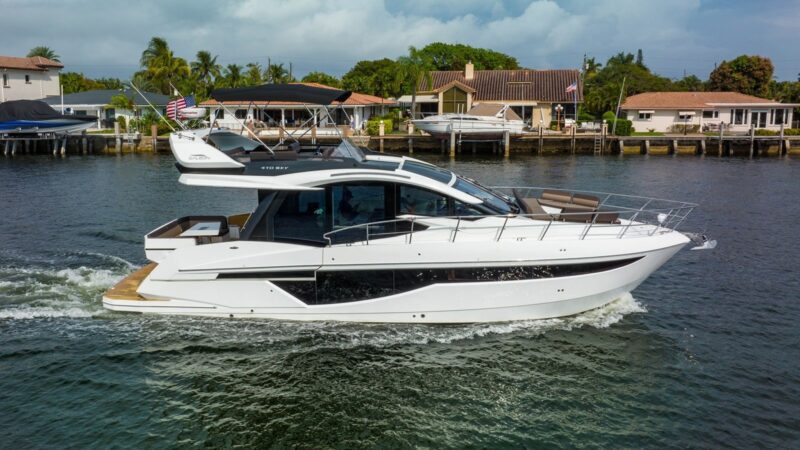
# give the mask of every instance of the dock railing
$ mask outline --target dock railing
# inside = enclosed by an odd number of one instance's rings
[[[424,240],[445,241],[454,242],[467,232],[474,241],[477,232],[484,234],[479,238],[494,241],[535,239],[541,241],[548,239],[584,240],[589,239],[619,239],[647,237],[659,233],[675,232],[697,205],[693,203],[647,197],[591,191],[569,191],[575,194],[596,195],[600,204],[592,211],[571,212],[519,213],[504,215],[466,215],[444,216],[405,215],[397,218],[342,227],[322,235],[329,245],[346,244],[360,244],[367,245],[379,243],[396,244],[396,240],[382,241],[387,238],[404,236],[404,243],[409,244],[423,237],[418,234],[426,230]],[[550,188],[534,187],[494,187],[495,191],[501,193],[515,191],[522,197],[531,197]],[[440,233],[428,233],[436,230]],[[512,202],[514,197],[508,196]]]

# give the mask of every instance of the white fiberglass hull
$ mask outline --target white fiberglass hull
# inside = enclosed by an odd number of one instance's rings
[[[498,137],[503,136],[506,131],[513,135],[521,135],[525,124],[521,121],[494,119],[460,120],[457,118],[445,119],[433,117],[428,119],[414,120],[413,122],[416,127],[434,136],[450,136],[451,130],[464,137]]]
[[[629,264],[614,269],[581,275],[508,281],[471,282],[434,284],[411,291],[379,298],[335,304],[307,305],[269,281],[256,279],[211,279],[191,281],[161,281],[145,280],[140,289],[150,300],[123,300],[104,297],[102,305],[111,310],[148,313],[232,317],[264,318],[287,320],[416,323],[459,323],[508,321],[552,318],[572,315],[600,307],[617,299],[634,289],[678,251],[688,241],[676,232],[668,246],[625,256],[641,258]],[[159,293],[158,300],[154,299],[153,293]]]

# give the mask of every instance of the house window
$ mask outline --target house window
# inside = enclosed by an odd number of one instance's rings
[[[224,110],[222,109],[217,109],[215,112],[215,118],[218,120],[224,119]]]
[[[638,115],[638,119],[641,120],[646,121],[650,121],[652,118],[652,113],[646,112],[639,112]]]
[[[8,76],[7,74],[3,74],[3,86],[7,88],[11,86],[9,86]]]
[[[247,115],[247,110],[245,109],[237,109],[235,112],[235,117],[238,119],[245,119]]]
[[[785,114],[785,110],[781,109],[775,109],[774,112],[774,121],[773,123],[777,125],[785,124],[787,123],[786,121],[788,114]]]
[[[745,120],[746,114],[744,109],[735,109],[733,110],[732,111],[732,123],[736,125],[740,125],[745,123]]]
[[[456,87],[454,87],[443,93],[443,107],[442,109],[443,113],[466,113],[467,96],[466,92]]]
[[[715,119],[719,118],[719,111],[717,110],[707,110],[702,112],[702,117],[705,119]]]
[[[691,114],[679,114],[678,116],[679,120],[684,121],[688,121],[692,120],[693,115]]]

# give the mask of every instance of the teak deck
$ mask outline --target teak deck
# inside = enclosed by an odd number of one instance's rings
[[[109,299],[124,300],[131,300],[148,301],[137,293],[137,291],[143,280],[157,267],[157,263],[150,263],[126,277],[105,293],[104,297]]]

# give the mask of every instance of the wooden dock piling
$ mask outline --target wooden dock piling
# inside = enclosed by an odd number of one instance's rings
[[[510,156],[510,133],[507,129],[504,133],[503,139],[504,143],[504,158],[509,158]],[[573,142],[573,154],[574,152],[574,140]]]

